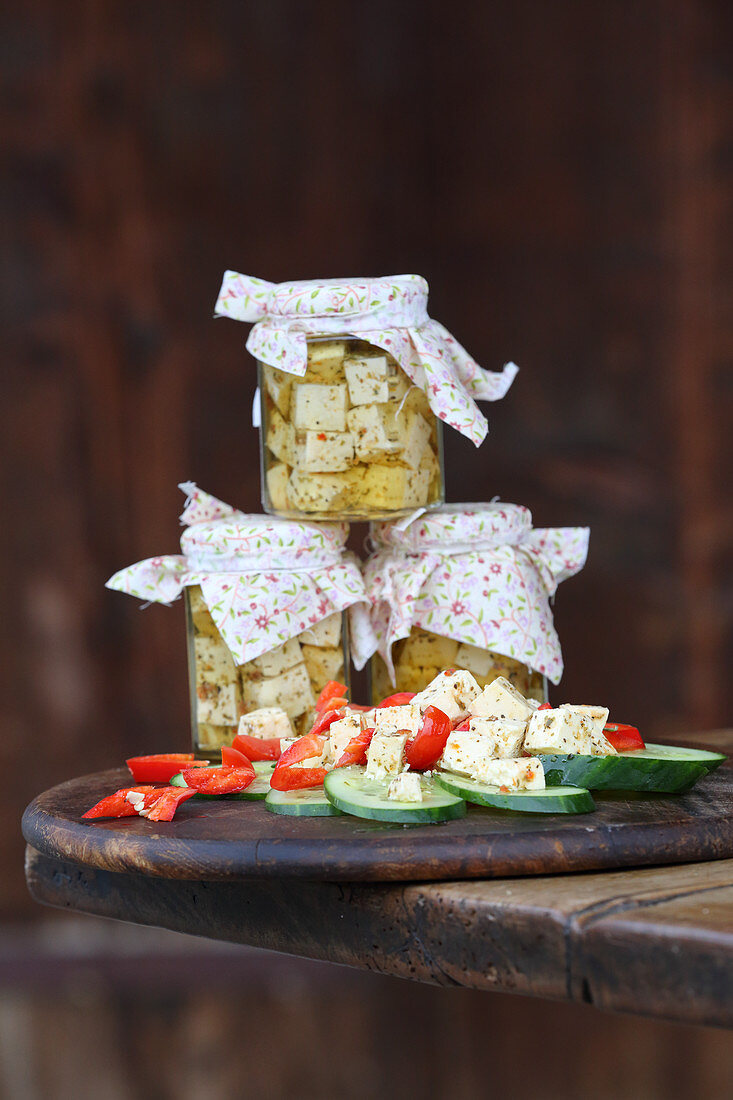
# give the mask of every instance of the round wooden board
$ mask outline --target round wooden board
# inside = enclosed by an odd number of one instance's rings
[[[717,859],[733,856],[733,764],[727,762],[684,796],[593,793],[597,808],[594,813],[568,816],[507,813],[469,806],[466,818],[441,825],[407,826],[380,823],[351,817],[310,818],[280,816],[267,811],[262,801],[188,801],[180,807],[173,823],[153,823],[141,818],[83,821],[80,815],[105,795],[131,782],[122,768],[76,779],[47,791],[30,804],[23,817],[23,832],[28,844],[42,853],[99,869],[189,880],[217,880],[264,877],[343,881],[389,881],[485,878],[581,871]]]

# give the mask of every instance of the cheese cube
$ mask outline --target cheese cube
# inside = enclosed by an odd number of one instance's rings
[[[613,750],[609,742],[607,749],[600,739],[607,740],[597,731],[598,717],[581,713],[586,708],[568,706],[558,708],[535,711],[530,719],[525,739],[524,749],[533,753],[550,753],[596,755],[612,754]]]
[[[338,720],[331,725],[328,732],[329,740],[329,760],[334,764],[338,762],[350,740],[357,736],[363,728],[361,713],[351,713]]]
[[[439,673],[413,700],[423,713],[428,705],[433,705],[445,713],[453,720],[466,714],[472,701],[479,694],[481,689],[472,674],[466,670],[456,669]]]
[[[270,707],[254,710],[241,716],[239,720],[238,734],[244,735],[261,739],[282,738],[292,737],[293,731],[290,720],[286,712],[278,707]]]
[[[197,721],[214,725],[227,725],[236,726],[243,708],[241,691],[239,683],[225,683],[220,680],[216,682],[200,681],[196,685],[197,705]]]
[[[286,512],[290,506],[288,495],[288,483],[290,475],[290,469],[286,464],[278,463],[269,467],[266,474],[266,483],[271,507],[278,512]]]
[[[410,636],[402,643],[396,643],[399,648],[399,661],[408,661],[410,665],[426,667],[434,666],[438,669],[449,667],[464,667],[457,659],[459,643],[454,640],[421,630],[414,630]]]
[[[499,676],[484,688],[479,695],[472,700],[469,707],[471,714],[482,717],[491,718],[508,718],[527,723],[534,712],[534,708],[529,704],[525,698],[506,678]]]
[[[497,758],[509,758],[518,757],[522,751],[526,729],[526,722],[502,718],[490,718],[474,717],[469,720],[469,732],[483,736],[491,745],[491,756]]]
[[[301,430],[326,431],[337,431],[342,432],[346,430],[347,388],[345,384],[337,384],[299,383],[295,389],[294,399],[293,422],[296,429]]]
[[[199,586],[194,585],[187,588],[188,599],[195,633],[204,635],[221,640],[221,636],[208,609]]]
[[[404,765],[404,750],[408,735],[404,733],[387,733],[376,731],[367,750],[367,756],[366,777],[378,780],[384,780],[400,773]]]
[[[297,639],[290,639],[282,645],[271,650],[252,660],[251,664],[261,671],[264,676],[274,676],[300,663],[304,659]]]
[[[468,644],[461,644],[455,656],[455,666],[462,668],[468,668],[475,676],[486,677],[489,673],[493,666],[493,656],[491,652],[483,648]]]
[[[289,412],[293,380],[293,376],[288,373],[267,365],[263,365],[262,370],[265,386],[268,394],[283,417],[287,417]]]
[[[266,707],[279,707],[285,711],[292,720],[314,705],[314,697],[305,664],[298,664],[275,676],[258,681],[248,680],[243,682],[245,700],[251,710]]]
[[[223,745],[230,745],[236,733],[236,726],[228,725],[218,725],[202,722],[197,722],[197,744],[202,751],[219,751]]]
[[[309,431],[305,431],[305,445],[299,458],[298,466],[304,471],[311,473],[344,471],[350,468],[354,461],[354,438],[350,432]]]
[[[328,511],[335,511],[346,506],[360,494],[361,468],[357,468],[341,473],[307,474],[296,469],[291,474],[288,491],[292,505],[300,511],[317,513]]]
[[[389,397],[388,378],[388,367],[386,357],[375,357],[363,359],[350,358],[345,360],[344,366],[351,404],[356,406],[361,405],[387,402]]]
[[[385,411],[375,404],[356,406],[347,413],[347,421],[349,429],[353,436],[356,457],[360,460],[367,461],[378,457],[397,453],[401,448],[390,429],[390,423]]]
[[[430,480],[427,471],[413,471],[405,467],[374,463],[366,468],[361,485],[362,499],[374,508],[389,511],[421,506],[427,503]]]
[[[492,758],[492,742],[480,733],[464,730],[454,729],[450,734],[439,762],[440,767],[475,779],[481,765]]]
[[[387,793],[387,799],[405,802],[423,802],[423,797],[419,773],[409,771],[400,773],[390,782]]]
[[[295,430],[292,424],[281,416],[277,409],[271,409],[267,420],[266,443],[268,448],[278,460],[291,466],[295,464]]]
[[[396,410],[401,412],[410,411],[417,412],[430,422],[434,414],[431,409],[426,395],[422,389],[410,380],[404,372],[399,370],[388,378],[389,402],[394,405]]]
[[[347,347],[345,342],[337,341],[328,341],[324,342],[308,342],[308,363],[305,378],[308,382],[313,381],[326,383],[339,382],[343,380],[344,359]]]
[[[317,685],[319,691],[329,680],[340,680],[343,675],[344,660],[342,647],[327,648],[303,645],[302,653],[311,682],[315,690]]]
[[[568,704],[561,704],[561,709],[565,710],[584,719],[588,725],[590,732],[592,755],[607,755],[616,753],[615,749],[605,736],[603,730],[608,720],[609,712],[608,708],[595,706]]]
[[[205,635],[194,635],[194,652],[196,668],[196,681],[216,681],[224,683],[235,683],[238,679],[237,667],[229,649],[219,634],[215,636]]]
[[[490,759],[480,765],[476,777],[481,782],[497,786],[508,791],[544,789],[546,785],[543,766],[539,759],[523,757],[516,759]]]
[[[299,635],[300,642],[310,645],[325,647],[333,647],[339,644],[341,637],[342,616],[340,612],[336,612],[314,624]]]
[[[417,471],[421,469],[421,465],[426,451],[431,452],[430,443],[431,427],[419,413],[410,411],[401,415],[406,416],[406,425],[401,429],[398,437],[402,445],[400,460],[413,470]],[[400,417],[397,421],[399,426]]]
[[[419,707],[412,702],[401,706],[381,707],[376,709],[374,715],[374,729],[381,734],[390,734],[399,731],[409,731],[410,736],[414,736],[422,727],[423,721]]]

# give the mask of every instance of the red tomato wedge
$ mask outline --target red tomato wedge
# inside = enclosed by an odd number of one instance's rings
[[[113,794],[105,797],[81,816],[86,819],[109,817],[114,817],[118,818],[134,816],[138,813],[132,804],[127,799],[127,794],[134,792],[146,796],[156,792],[156,788],[149,786],[139,786],[120,789]]]
[[[405,705],[411,702],[414,698],[416,693],[410,692],[399,692],[385,698],[377,704],[377,709],[387,707]]]
[[[433,706],[428,706],[424,712],[422,728],[405,746],[405,757],[409,767],[415,770],[424,770],[433,766],[441,755],[452,729],[451,721],[445,713]]]
[[[298,789],[321,785],[328,770],[323,767],[307,768],[293,766],[306,759],[320,756],[323,751],[325,739],[311,731],[299,739],[282,754],[271,777],[271,787],[276,790],[285,790]]]
[[[281,753],[280,738],[261,739],[245,734],[237,734],[232,743],[232,747],[240,752],[250,761],[277,760]]]
[[[151,821],[168,821],[172,820],[179,805],[194,795],[195,791],[174,787],[169,787],[157,792],[157,797],[152,800],[152,804],[147,812],[140,815],[145,816]]]
[[[348,742],[343,753],[335,764],[336,768],[353,765],[364,765],[367,761],[367,750],[375,732],[374,728],[366,728]]]
[[[339,697],[345,697],[347,693],[347,686],[332,680],[327,683],[322,690],[316,702],[315,709],[320,712],[326,709],[326,704],[332,699]]]
[[[241,750],[236,747],[223,746],[221,752],[222,762],[222,766],[227,767],[247,767],[250,763],[250,759]]]
[[[618,723],[607,723],[603,731],[605,736],[615,749],[619,752],[638,750],[644,748],[645,744],[637,728],[630,725]]]
[[[207,766],[209,761],[196,761],[192,753],[169,753],[141,756],[130,758],[126,762],[134,780],[138,783],[168,783],[172,777],[186,767],[194,767]]]
[[[203,794],[214,795],[220,795],[237,793],[243,791],[254,781],[256,772],[249,762],[247,766],[219,767],[214,767],[199,769],[183,769],[182,774],[187,786]]]
[[[343,715],[340,710],[336,709],[326,711],[320,714],[309,733],[309,735],[319,735],[325,732],[332,724],[340,719]]]

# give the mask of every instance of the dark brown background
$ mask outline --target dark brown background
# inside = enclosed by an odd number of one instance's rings
[[[560,589],[555,613],[568,665],[562,695],[610,704],[616,718],[637,721],[649,737],[731,723],[731,352],[731,59],[733,7],[724,0],[440,2],[436,0],[147,2],[27,0],[4,14],[3,204],[9,234],[0,279],[9,321],[3,351],[3,583],[0,916],[12,925],[44,916],[27,898],[21,871],[20,811],[35,792],[72,775],[112,765],[132,751],[186,747],[187,727],[182,608],[138,610],[135,601],[104,591],[103,581],[122,564],[176,549],[181,498],[175,483],[188,478],[243,509],[259,509],[257,440],[249,422],[254,370],[243,349],[247,327],[211,319],[220,278],[227,266],[270,279],[418,271],[431,282],[431,310],[487,368],[514,357],[522,371],[505,401],[485,406],[492,433],[478,452],[452,432],[446,437],[449,500],[501,498],[529,505],[538,524],[590,524],[593,533],[587,570]],[[650,1078],[644,1095],[664,1095],[665,1084]],[[43,953],[25,942],[31,968]]]

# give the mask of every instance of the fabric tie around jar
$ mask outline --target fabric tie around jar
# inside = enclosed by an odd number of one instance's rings
[[[252,661],[336,612],[349,610],[352,650],[363,665],[374,648],[373,634],[366,606],[363,579],[356,557],[343,549],[349,529],[343,524],[332,523],[312,524],[241,513],[187,482],[180,484],[188,499],[181,519],[187,528],[181,539],[182,554],[147,559],[119,571],[107,583],[108,588],[134,595],[147,601],[168,604],[179,597],[186,586],[200,585],[207,607],[236,664]]]
[[[514,363],[507,363],[499,373],[482,369],[446,329],[427,315],[428,287],[425,279],[413,274],[386,277],[332,281],[312,280],[275,284],[232,271],[225,272],[214,314],[254,324],[245,345],[253,356],[264,363],[301,378],[307,371],[307,336],[354,335],[390,353],[414,384],[424,391],[434,414],[479,446],[488,432],[487,420],[475,404],[476,400],[496,401],[504,397],[519,370]]]
[[[589,528],[560,528],[532,529],[530,512],[521,506],[498,503],[490,504],[447,505],[400,524],[372,524],[372,536],[376,549],[366,563],[364,574],[376,644],[374,651],[379,651],[394,683],[392,646],[416,627],[516,659],[558,684],[563,668],[561,649],[549,603],[560,582],[581,571],[587,557]]]

